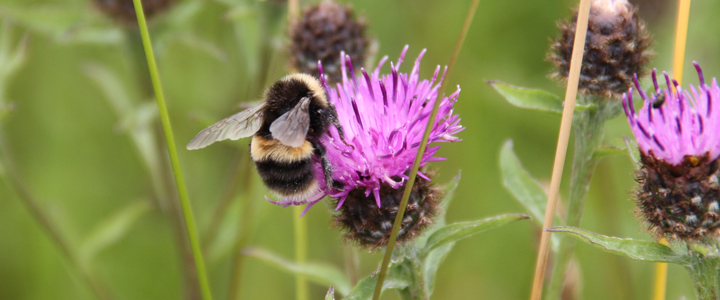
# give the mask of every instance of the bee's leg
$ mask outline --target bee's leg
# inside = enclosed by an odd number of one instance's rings
[[[353,149],[356,148],[345,140],[343,128],[339,121],[339,120],[335,106],[332,103],[328,102],[332,112],[329,117],[331,124],[335,126],[341,139],[345,145],[352,147]]]
[[[320,143],[312,140],[310,141],[313,146],[315,150],[315,154],[320,157],[326,186],[330,189],[343,190],[344,185],[341,181],[335,180],[332,176],[332,167],[328,160],[326,156],[327,154],[326,148]]]

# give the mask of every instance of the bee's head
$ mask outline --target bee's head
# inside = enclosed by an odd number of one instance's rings
[[[326,94],[318,79],[310,75],[304,74],[292,74],[284,77],[276,82],[266,91],[267,109],[271,111],[276,112],[280,115],[295,107],[302,98],[307,97],[311,99],[311,108],[327,108],[328,104]]]

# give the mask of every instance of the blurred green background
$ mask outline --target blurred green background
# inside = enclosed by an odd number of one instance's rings
[[[107,19],[86,0],[0,0],[3,35],[16,46],[25,32],[29,35],[25,64],[4,82],[4,101],[14,108],[1,119],[5,138],[16,172],[4,172],[0,192],[0,299],[94,299],[93,295],[7,182],[9,175],[21,180],[74,250],[89,256],[80,258],[117,299],[179,299],[183,292],[182,272],[172,222],[157,204],[150,173],[132,138],[164,147],[148,89],[137,54],[138,34]],[[227,298],[237,233],[245,237],[243,245],[269,249],[285,257],[293,257],[292,209],[268,204],[262,196],[267,194],[247,164],[247,141],[225,142],[200,151],[187,152],[183,146],[203,127],[238,110],[236,104],[260,98],[262,86],[286,74],[285,8],[280,4],[250,0],[184,1],[150,25],[184,172],[205,252],[215,299]],[[437,182],[446,182],[462,169],[460,187],[446,215],[449,223],[525,211],[501,185],[497,159],[502,142],[512,138],[519,157],[534,176],[549,183],[560,117],[522,110],[507,104],[484,80],[498,79],[515,85],[545,89],[562,96],[564,89],[546,76],[552,67],[545,59],[550,37],[557,36],[556,21],[569,16],[577,1],[482,1],[449,84],[463,88],[456,109],[467,129],[458,135],[465,141],[443,145],[438,156],[451,158],[432,165],[440,170]],[[530,293],[539,231],[532,221],[523,221],[459,242],[439,272],[434,299],[525,299]],[[429,78],[435,66],[447,64],[470,1],[401,0],[395,1],[370,1],[348,0],[369,23],[368,33],[379,41],[379,55],[396,60],[403,46],[409,44],[408,59],[427,49],[420,73]],[[581,227],[603,234],[649,240],[632,213],[633,168],[628,157],[618,155],[599,163],[591,188]],[[654,266],[610,255],[580,243],[576,249],[580,268],[581,299],[649,299]],[[720,8],[719,1],[694,1],[691,11],[684,83],[698,83],[690,61],[697,60],[710,78],[720,74],[720,29],[716,15]],[[241,257],[240,299],[293,299],[295,278],[251,257]],[[676,4],[669,1],[641,1],[640,10],[656,40],[651,67],[671,71]],[[344,267],[345,251],[338,232],[330,227],[330,211],[320,204],[306,214],[309,224],[309,260]],[[694,298],[688,275],[681,267],[669,266],[668,299]],[[118,80],[116,96],[125,94],[127,102],[112,102],[96,81],[104,69]],[[607,143],[620,144],[622,136],[630,134],[626,121],[622,117],[607,123]],[[361,253],[361,278],[376,270],[383,253]],[[263,53],[270,53],[265,84],[260,77]],[[328,287],[312,284],[312,299],[321,299]],[[225,218],[217,218],[217,205],[224,205]],[[217,225],[216,237],[208,240],[207,232]],[[160,158],[157,169],[167,170],[168,164]],[[398,299],[393,291],[383,299]],[[265,39],[269,51],[260,50]]]

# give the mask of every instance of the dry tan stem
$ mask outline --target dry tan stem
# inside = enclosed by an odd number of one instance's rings
[[[539,300],[542,294],[543,284],[549,249],[550,232],[546,231],[553,223],[559,190],[568,144],[578,87],[579,78],[582,62],[587,29],[590,6],[590,0],[581,0],[579,8],[576,31],[572,55],[560,130],[559,134],[548,199],[540,245],[531,295],[531,300]]]

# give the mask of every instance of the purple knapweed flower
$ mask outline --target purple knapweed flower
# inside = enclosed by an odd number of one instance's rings
[[[712,80],[712,85],[707,85],[700,66],[694,61],[700,80],[700,86],[696,87],[690,85],[690,90],[683,90],[675,80],[671,80],[664,71],[667,87],[663,89],[659,87],[655,70],[652,74],[655,89],[655,93],[648,95],[641,90],[636,76],[635,81],[638,92],[644,101],[643,107],[636,113],[632,100],[632,87],[627,95],[623,95],[623,104],[633,132],[640,148],[645,155],[651,155],[657,159],[665,161],[673,165],[679,165],[685,156],[692,156],[699,157],[709,153],[710,160],[715,160],[720,154],[720,103],[713,103],[713,99],[720,99],[720,90],[716,79]],[[671,85],[675,87],[676,91],[669,89]]]
[[[343,53],[341,57],[342,81],[333,87],[326,80],[320,63],[321,80],[330,102],[335,105],[346,138],[343,142],[334,126],[330,128],[329,134],[321,139],[327,150],[327,157],[333,168],[333,178],[345,185],[342,190],[329,189],[323,182],[319,162],[316,174],[322,191],[303,201],[285,200],[273,203],[284,205],[309,205],[306,209],[327,196],[337,198],[337,210],[341,207],[350,193],[362,190],[365,196],[374,196],[374,205],[382,206],[381,187],[387,186],[397,189],[404,186],[418,150],[435,101],[441,101],[428,143],[461,141],[454,135],[464,129],[459,123],[460,117],[453,113],[453,106],[456,102],[460,91],[459,85],[451,95],[440,98],[437,93],[443,78],[437,81],[441,69],[438,65],[431,80],[420,79],[419,68],[425,49],[420,53],[410,74],[400,73],[399,69],[407,50],[407,45],[403,50],[396,65],[391,62],[391,74],[381,74],[380,70],[386,61],[385,56],[371,74],[362,69],[359,76],[356,75],[350,58]],[[421,165],[445,159],[434,156],[439,146],[425,148]],[[418,172],[419,179],[430,180],[425,174]]]
[[[631,127],[641,151],[641,166],[637,173],[636,179],[639,184],[635,197],[639,216],[657,239],[661,238],[700,241],[708,237],[720,237],[720,187],[717,176],[720,167],[720,103],[715,102],[720,98],[720,89],[715,78],[710,85],[706,84],[702,71],[697,63],[694,63],[701,83],[697,88],[691,85],[689,90],[684,90],[665,73],[667,87],[662,89],[658,85],[655,71],[653,71],[654,92],[648,95],[642,91],[635,76],[635,84],[644,102],[642,107],[637,113],[632,102],[632,88],[623,98],[623,104]]]
[[[362,69],[362,78],[355,77],[352,63],[348,57],[342,64],[343,72],[342,84],[338,83],[337,89],[327,86],[329,101],[336,106],[340,121],[345,131],[345,138],[352,147],[344,144],[334,128],[323,141],[328,151],[328,156],[334,168],[334,177],[345,184],[344,191],[328,191],[330,196],[339,198],[338,208],[342,205],[349,192],[354,189],[365,188],[366,197],[374,193],[377,205],[381,206],[379,194],[381,183],[385,183],[394,188],[400,188],[408,177],[407,172],[412,166],[433,107],[438,98],[438,90],[442,81],[435,83],[441,67],[437,67],[431,80],[421,80],[419,76],[420,62],[426,50],[421,51],[410,74],[399,73],[399,68],[407,50],[407,45],[403,50],[396,66],[391,62],[391,74],[380,75],[380,70],[387,58],[385,56],[371,75]],[[427,144],[435,142],[453,142],[461,140],[453,135],[463,130],[458,115],[453,114],[453,106],[457,100],[460,90],[459,85],[456,91],[449,96],[441,99],[437,117]],[[433,157],[440,146],[427,147],[423,155],[421,167],[430,161],[439,161],[445,158]],[[418,172],[419,177],[429,180],[423,173]],[[346,77],[349,72],[353,78]]]

